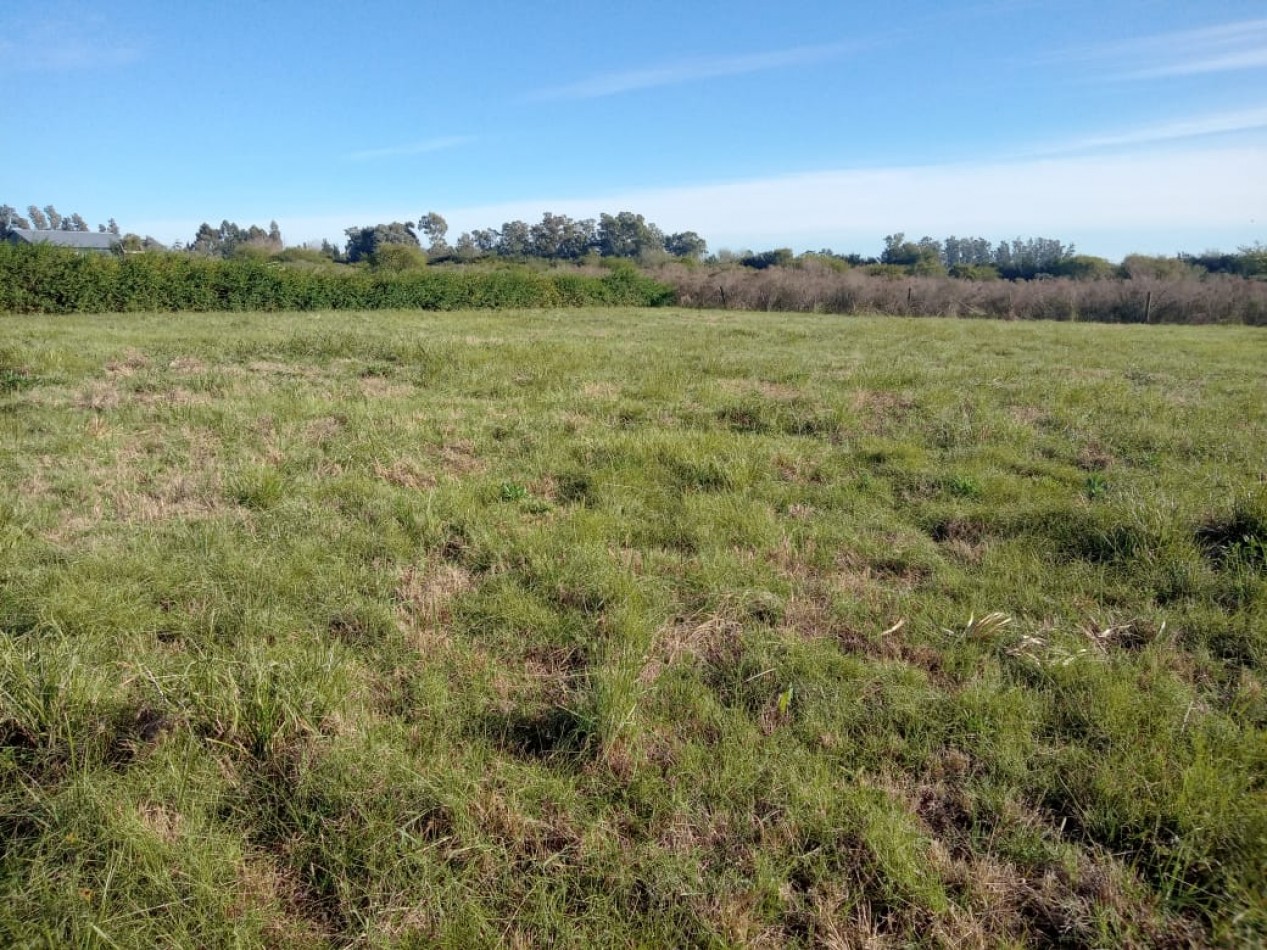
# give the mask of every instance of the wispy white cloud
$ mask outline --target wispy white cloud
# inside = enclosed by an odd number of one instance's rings
[[[113,35],[107,22],[98,14],[79,20],[57,18],[0,20],[0,33],[6,34],[0,41],[0,72],[54,72],[87,70],[127,65],[141,58],[143,47],[136,39]]]
[[[354,151],[344,156],[349,161],[364,161],[426,154],[458,147],[476,141],[472,136],[447,136],[401,145]]]
[[[576,100],[601,98],[651,88],[674,85],[707,79],[742,75],[810,64],[836,58],[848,52],[861,48],[860,44],[838,43],[822,45],[803,46],[780,50],[728,56],[699,57],[632,70],[598,74],[573,83],[540,89],[528,94],[529,100]]]
[[[1036,148],[1030,153],[1036,155],[1053,155],[1170,142],[1209,136],[1267,129],[1267,105],[1247,109],[1218,112],[1180,118],[1153,124],[1131,127],[1116,131],[1076,138]]]
[[[1089,229],[1122,228],[1247,226],[1251,220],[1267,221],[1267,183],[1260,169],[1267,166],[1267,146],[1101,156],[1058,157],[996,163],[832,170],[734,182],[610,194],[585,200],[516,202],[508,205],[458,209],[446,214],[454,230],[521,217],[533,221],[546,208],[580,217],[621,209],[637,210],[669,230],[693,228],[713,241],[769,246],[778,242],[808,242],[850,232],[879,236],[897,229],[923,233],[1051,233],[1062,235]]]
[[[714,248],[833,247],[842,250],[877,250],[882,236],[900,229],[910,234],[1046,235],[1074,241],[1087,252],[1117,257],[1134,250],[1174,251],[1178,247],[1235,246],[1260,239],[1267,220],[1267,145],[1156,151],[1139,150],[1122,154],[1042,157],[991,163],[830,170],[737,181],[575,196],[531,196],[512,202],[437,209],[448,219],[451,234],[513,220],[538,221],[545,210],[581,218],[622,210],[636,210],[668,231],[697,230]],[[378,208],[278,218],[288,240],[340,236],[349,225],[409,219],[415,212]],[[176,229],[175,222],[139,223],[150,233],[187,240],[199,223],[192,218]],[[240,220],[267,219],[269,213],[241,213]]]
[[[1136,80],[1198,75],[1267,68],[1267,19],[1251,19],[1206,27],[1144,36],[1124,41],[1064,51],[1052,58],[1059,60],[1093,63],[1111,78]]]

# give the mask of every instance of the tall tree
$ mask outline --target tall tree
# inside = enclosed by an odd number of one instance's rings
[[[446,240],[448,225],[445,219],[438,212],[430,211],[423,215],[418,222],[418,229],[428,237],[429,249],[432,253],[443,253],[448,251],[448,246]]]
[[[48,219],[38,206],[34,205],[28,206],[28,212],[33,228],[37,230],[47,230],[49,227]]]
[[[476,229],[471,232],[471,239],[476,249],[483,254],[490,254],[496,252],[501,238],[500,233],[495,229]]]
[[[47,216],[49,228],[53,230],[59,230],[62,228],[63,218],[56,210],[54,206],[51,204],[44,207],[44,211]]]
[[[575,260],[587,253],[595,239],[593,219],[576,221],[565,215],[557,215],[545,211],[541,222],[530,229],[530,242],[531,252],[534,256],[559,260]]]
[[[458,236],[455,246],[455,250],[459,258],[463,260],[471,260],[481,256],[471,232],[464,232]]]
[[[616,215],[602,214],[599,220],[597,235],[597,248],[604,257],[635,258],[646,252],[664,249],[664,236],[658,227],[646,221],[642,215],[624,211]]]
[[[0,237],[5,236],[12,229],[16,228],[25,229],[29,229],[31,225],[29,221],[18,214],[17,210],[13,206],[4,205],[0,207]]]
[[[509,257],[520,257],[527,256],[531,251],[531,227],[525,222],[518,220],[504,223],[501,227],[497,250],[498,256]]]
[[[1059,272],[1061,265],[1077,254],[1074,245],[1065,245],[1059,240],[1047,238],[1036,238],[1022,239],[1018,237],[1011,242],[1001,242],[996,250],[994,263],[1003,277],[1011,279],[1028,279],[1040,274],[1053,274]]]
[[[63,222],[63,229],[81,232],[86,232],[90,230],[86,221],[77,213],[73,213],[70,217]]]

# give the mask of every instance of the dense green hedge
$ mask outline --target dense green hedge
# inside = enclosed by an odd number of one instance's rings
[[[430,268],[405,273],[308,269],[275,262],[208,259],[179,254],[141,254],[129,256],[86,255],[56,247],[0,245],[0,312],[47,313],[147,311],[279,311],[286,310],[412,308],[435,310],[523,308],[599,305],[659,306],[673,301],[674,291],[629,267],[620,267],[601,277],[571,273],[540,273],[525,269],[473,270]]]

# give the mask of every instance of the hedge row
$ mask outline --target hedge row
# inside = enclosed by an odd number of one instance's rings
[[[675,291],[627,266],[600,277],[565,273],[536,273],[525,269],[479,270],[426,269],[402,273],[313,269],[260,261],[207,259],[178,254],[143,254],[131,256],[86,255],[58,247],[0,245],[0,312],[31,313],[80,313],[143,311],[258,311],[404,309],[440,310],[561,307],[592,305],[658,306],[673,302]]]

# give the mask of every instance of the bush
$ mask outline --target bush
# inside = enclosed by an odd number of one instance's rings
[[[403,272],[420,269],[426,265],[427,257],[419,248],[402,244],[383,244],[369,255],[370,265],[374,271]]]

